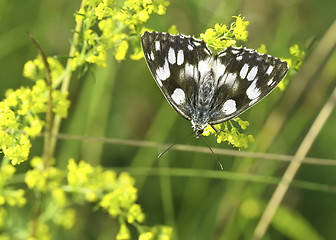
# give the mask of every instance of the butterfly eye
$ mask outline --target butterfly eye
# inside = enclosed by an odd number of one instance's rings
[[[202,134],[204,130],[205,129],[197,129],[195,132],[196,139],[197,138],[199,138]]]

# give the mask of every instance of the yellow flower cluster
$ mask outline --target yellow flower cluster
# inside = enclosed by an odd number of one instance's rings
[[[46,78],[45,69],[43,62],[40,55],[39,55],[33,60],[31,60],[25,63],[23,71],[23,76],[29,79],[35,81],[33,82]],[[54,85],[58,85],[61,81],[60,76],[61,78],[62,73],[64,73],[64,68],[60,62],[56,59],[48,56],[47,60],[50,67],[50,69],[51,79]]]
[[[114,55],[116,60],[121,60],[125,59],[126,54],[130,46],[133,46],[133,53],[130,57],[134,60],[138,60],[143,56],[138,41],[140,34],[146,30],[143,25],[149,18],[151,14],[157,14],[162,15],[166,13],[166,9],[170,2],[163,0],[129,0],[118,2],[111,0],[105,0],[101,1],[93,0],[88,0],[85,6],[77,12],[76,23],[82,22],[82,30],[81,34],[82,40],[76,48],[78,49],[71,62],[72,68],[74,70],[82,66],[86,63],[91,63],[105,67],[107,53],[110,49]],[[96,27],[98,25],[98,31]]]
[[[219,131],[217,132],[209,125],[206,127],[203,133],[204,136],[208,136],[211,134],[215,134],[217,138],[217,142],[220,143],[226,141],[236,147],[240,149],[243,148],[247,148],[249,143],[254,142],[254,139],[252,135],[247,135],[243,133],[239,132],[239,130],[233,125],[232,121],[238,123],[239,127],[244,131],[249,124],[249,122],[248,121],[244,121],[237,117],[229,121],[213,126]]]
[[[0,103],[0,148],[6,157],[12,161],[12,164],[17,164],[24,161],[28,158],[29,152],[31,145],[30,141],[27,135],[21,131],[25,129],[29,131],[34,133],[34,131],[30,131],[32,126],[29,126],[29,122],[25,122],[25,124],[20,124],[17,118],[21,118],[14,113],[15,109],[12,110],[10,106],[5,100]],[[38,128],[40,127],[36,126]]]
[[[93,167],[89,164],[83,161],[77,163],[72,159],[70,159],[67,167],[68,171],[67,176],[67,182],[66,191],[76,196],[77,201],[85,200],[89,202],[97,202],[102,209],[106,210],[109,214],[111,216],[118,219],[120,223],[120,228],[118,233],[116,239],[121,240],[127,240],[131,239],[130,231],[127,225],[130,224],[135,226],[141,233],[139,239],[158,239],[167,240],[171,239],[172,229],[164,226],[160,227],[148,227],[140,225],[145,221],[145,216],[140,205],[136,203],[137,197],[137,190],[134,186],[135,182],[133,178],[127,173],[120,173],[118,176],[114,171],[108,170],[104,170],[100,167]],[[148,236],[154,236],[151,238]]]
[[[48,168],[45,168],[44,163],[42,158],[38,157],[34,157],[30,162],[32,169],[28,171],[25,175],[25,182],[28,188],[33,190],[35,192],[36,196],[40,196],[42,194],[46,195],[50,194],[49,202],[50,210],[53,214],[48,217],[44,217],[44,222],[39,223],[39,228],[36,234],[39,239],[45,237],[50,237],[49,228],[47,222],[51,220],[53,222],[58,225],[68,229],[72,228],[75,222],[76,218],[76,213],[74,209],[69,206],[70,204],[67,198],[66,193],[64,189],[64,185],[65,175],[63,171],[55,167],[51,164]]]
[[[72,159],[70,159],[67,167],[68,171],[67,178],[68,183],[71,188],[71,191],[76,192],[88,202],[94,202],[101,198],[104,193],[113,189],[117,178],[115,172],[107,170],[103,170],[103,168],[99,167],[94,168],[89,164],[81,160],[78,164]]]
[[[305,52],[299,48],[298,44],[295,44],[289,48],[290,54],[291,54],[291,58],[290,60],[286,60],[288,61],[290,66],[295,69],[298,70],[303,62],[305,58]]]
[[[14,190],[10,188],[7,187],[10,183],[10,182],[13,177],[16,170],[12,165],[2,165],[0,169],[0,206],[7,204],[11,206],[16,206],[21,207],[26,204],[26,200],[24,196],[24,190],[20,189]],[[1,218],[0,221],[1,223]]]
[[[63,178],[63,174],[62,171],[52,166],[51,166],[46,169],[45,169],[43,160],[39,157],[35,157],[30,161],[30,165],[31,165],[33,169],[28,171],[25,175],[25,182],[30,190],[31,189],[32,189],[37,192],[44,193],[45,193],[60,186],[62,182]]]
[[[0,148],[8,159],[12,160],[12,164],[18,164],[24,161],[28,158],[29,152],[31,146],[30,137],[34,137],[41,133],[45,121],[41,118],[41,114],[46,113],[47,109],[49,89],[45,81],[45,72],[41,57],[39,56],[35,59],[27,62],[24,67],[23,74],[26,77],[34,81],[36,83],[31,87],[22,87],[14,91],[10,89],[6,91],[5,99],[0,102]],[[62,117],[66,117],[70,103],[67,99],[67,94],[55,89],[52,92],[52,109],[54,113]],[[48,58],[48,62],[50,66],[50,71],[53,84],[56,86],[64,70],[61,64],[55,58]]]
[[[244,18],[240,17],[240,15],[238,16],[234,16],[235,19],[236,17],[236,21],[231,24],[229,28],[225,25],[221,25],[217,24],[212,28],[207,29],[204,33],[200,34],[200,38],[202,38],[208,45],[209,46],[215,50],[222,49],[223,49],[230,46],[236,46],[236,44],[238,40],[243,41],[247,41],[248,33],[246,29],[249,23],[248,21],[244,21]]]
[[[284,60],[288,62],[289,68],[288,76],[292,76],[297,73],[297,72],[300,68],[305,58],[305,51],[302,50],[298,45],[299,44],[295,44],[289,48],[289,52],[291,57],[283,59]],[[288,84],[288,79],[287,77],[282,81],[281,81],[279,85],[278,84],[279,89],[283,91],[286,87]]]
[[[31,146],[30,137],[34,137],[40,133],[41,133],[44,123],[39,114],[47,112],[48,94],[49,90],[47,84],[42,78],[44,78],[43,64],[39,57],[34,60],[26,63],[24,69],[24,75],[36,82],[31,88],[27,87],[22,87],[14,91],[10,89],[6,92],[6,98],[0,102],[0,147],[7,158],[8,157],[12,162],[12,164],[18,164],[24,161],[28,158],[29,152]],[[70,103],[67,99],[67,94],[62,93],[58,90],[53,90],[52,95],[53,102],[52,104],[54,113],[62,117],[66,117],[68,108]],[[54,80],[58,79],[63,69],[59,62],[54,59],[50,58],[48,59],[51,69],[51,75]]]
[[[159,226],[157,227],[153,227],[149,230],[151,231],[144,232],[139,236],[139,240],[169,240],[172,238],[172,234],[173,230],[171,227],[163,226]]]
[[[244,18],[242,18],[239,16],[234,16],[235,19],[236,17],[236,22],[232,23],[230,27],[230,30],[232,30],[232,33],[234,37],[236,40],[247,41],[248,33],[248,32],[246,29],[246,28],[249,24],[249,22],[248,21],[244,21]]]

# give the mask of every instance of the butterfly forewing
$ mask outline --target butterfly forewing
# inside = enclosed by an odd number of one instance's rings
[[[142,47],[146,61],[156,82],[166,98],[176,111],[180,113],[186,119],[190,120],[194,110],[195,93],[197,92],[199,82],[203,73],[202,70],[209,69],[212,58],[212,54],[203,41],[184,35],[176,35],[176,36],[165,33],[153,32],[145,32],[141,38]],[[199,67],[199,63],[203,64],[201,70]]]
[[[268,94],[279,84],[286,74],[288,70],[288,66],[287,63],[269,55],[264,54],[260,54],[254,50],[243,48],[228,47],[217,55],[216,54],[214,64],[215,76],[217,84],[215,94],[215,101],[210,114],[209,124],[216,124],[230,119],[240,114],[258,102]]]

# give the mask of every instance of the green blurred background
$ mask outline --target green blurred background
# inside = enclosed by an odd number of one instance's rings
[[[139,192],[139,202],[147,215],[147,224],[164,224],[174,227],[174,239],[250,239],[262,212],[273,193],[277,183],[288,165],[287,161],[223,155],[217,155],[225,169],[222,173],[210,151],[203,153],[171,150],[157,161],[156,157],[164,148],[139,147],[122,144],[105,144],[100,141],[61,140],[57,146],[57,165],[64,168],[70,157],[117,170],[129,171],[136,179]],[[174,23],[181,33],[197,36],[217,23],[229,24],[234,20],[231,16],[241,14],[248,22],[249,39],[245,47],[256,48],[265,43],[269,54],[279,57],[289,57],[289,47],[296,43],[307,52],[307,63],[301,68],[307,72],[293,77],[287,91],[283,92],[277,89],[264,100],[240,116],[251,123],[245,133],[254,135],[257,141],[244,151],[294,155],[316,117],[336,85],[336,51],[331,39],[336,38],[336,29],[329,36],[329,41],[320,42],[336,18],[336,0],[248,0],[242,1],[182,0],[171,2],[166,15],[150,18],[147,27],[164,32]],[[89,71],[84,78],[72,80],[70,88],[71,107],[68,118],[62,124],[61,133],[130,140],[151,141],[167,144],[173,143],[191,132],[191,124],[178,115],[168,104],[157,87],[143,59],[139,61],[126,60],[118,63],[110,57],[107,68],[95,68]],[[25,62],[36,57],[37,51],[24,31],[28,30],[38,39],[48,55],[67,56],[74,26],[74,13],[80,6],[80,0],[0,0],[0,94],[3,99],[5,90],[33,84],[22,77],[22,69]],[[336,198],[334,186],[336,182],[336,166],[331,164],[321,165],[317,159],[314,164],[304,164],[299,171],[294,185],[287,194],[264,239],[336,239]],[[58,233],[59,239],[109,239],[117,230],[110,226],[116,224],[103,213],[93,213],[90,206],[84,206],[72,233]],[[308,153],[308,157],[336,160],[336,111],[333,111]],[[207,141],[213,148],[234,149],[225,143],[218,145],[212,136]],[[189,137],[182,144],[205,147],[201,140]],[[41,155],[41,139],[35,139],[32,155]]]

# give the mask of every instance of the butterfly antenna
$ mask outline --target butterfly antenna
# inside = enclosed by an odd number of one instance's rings
[[[203,141],[207,146],[210,150],[217,162],[221,169],[221,170],[225,170],[224,169],[221,163],[218,159],[217,157],[210,146],[209,145],[205,140],[201,134],[201,138]]]
[[[159,154],[157,158],[159,159],[160,158],[169,150],[177,144],[181,142],[195,132],[191,132],[191,133],[183,137],[176,142],[174,143],[165,150]]]

